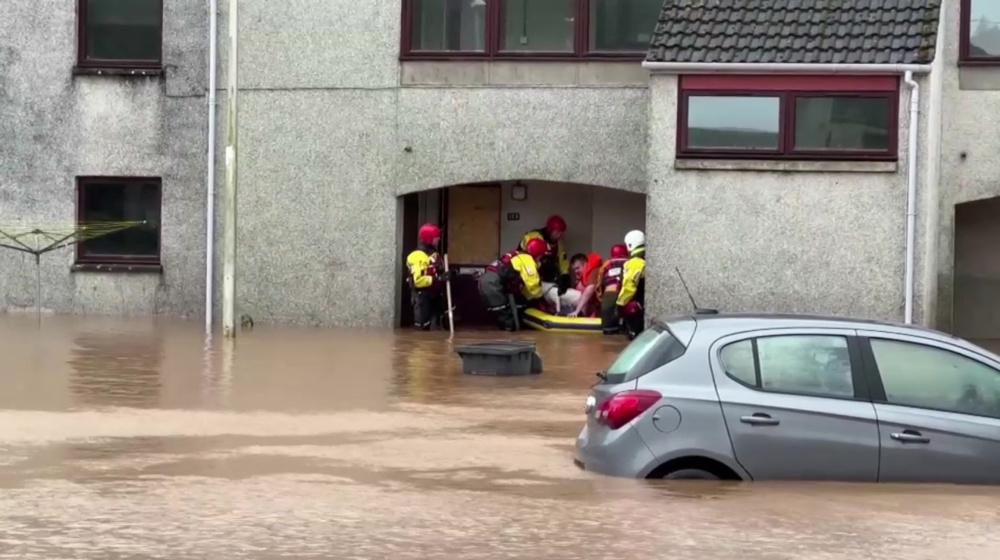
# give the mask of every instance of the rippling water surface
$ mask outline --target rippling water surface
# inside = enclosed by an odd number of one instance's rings
[[[582,423],[582,404],[594,373],[608,364],[622,343],[601,337],[534,334],[546,371],[537,378],[504,379],[463,376],[445,335],[404,332],[328,330],[261,327],[241,335],[236,345],[206,344],[197,322],[60,317],[0,317],[0,559],[204,558],[587,559],[982,559],[1000,559],[1000,490],[967,487],[812,484],[661,484],[604,478],[577,470],[571,462],[572,443]],[[495,338],[494,333],[459,334],[459,341]]]

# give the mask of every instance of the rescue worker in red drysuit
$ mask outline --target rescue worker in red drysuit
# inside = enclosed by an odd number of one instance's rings
[[[414,327],[423,330],[430,330],[435,322],[440,322],[445,312],[442,295],[444,283],[450,279],[451,273],[444,271],[439,261],[438,246],[441,235],[441,229],[433,224],[423,224],[418,231],[419,246],[407,256],[406,263],[408,271],[407,280],[411,290],[411,300],[414,310]]]
[[[519,250],[526,251],[528,242],[532,239],[540,239],[546,243],[546,252],[540,259],[536,259],[540,276],[542,282],[553,283],[558,286],[558,295],[563,295],[573,284],[570,272],[570,262],[561,239],[566,231],[567,225],[564,219],[558,215],[548,217],[544,228],[529,231],[523,237],[519,246]]]
[[[597,288],[597,297],[600,302],[601,311],[600,311],[602,331],[606,336],[620,333],[620,318],[618,314],[617,301],[622,282],[624,265],[630,253],[624,244],[617,244],[612,246],[609,259],[603,263],[598,273],[599,277]]]
[[[479,279],[479,291],[489,311],[495,315],[501,329],[509,331],[516,331],[515,314],[519,312],[518,304],[539,299],[542,295],[541,285],[535,259],[540,258],[547,249],[545,242],[539,239],[533,239],[527,242],[526,251],[515,250],[507,253],[486,267],[486,270]],[[514,295],[515,307],[510,305],[510,295]]]

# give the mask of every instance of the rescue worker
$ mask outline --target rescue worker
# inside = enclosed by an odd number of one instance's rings
[[[428,331],[445,313],[442,295],[444,283],[451,278],[451,273],[443,270],[439,263],[438,246],[441,235],[441,229],[433,224],[423,224],[418,231],[419,246],[407,256],[406,263],[408,271],[407,280],[411,289],[411,299],[414,309],[414,328]]]
[[[630,256],[623,265],[622,284],[616,301],[619,315],[627,337],[632,341],[644,328],[644,279],[645,257],[645,234],[637,229],[627,233],[624,240]]]
[[[613,335],[620,332],[620,318],[618,314],[617,301],[622,282],[624,264],[628,260],[629,252],[625,244],[617,244],[611,247],[609,259],[603,263],[599,271],[599,278],[596,290],[601,309],[600,314],[601,318],[602,332],[606,335]]]
[[[529,231],[523,237],[519,246],[520,251],[527,251],[527,244],[532,239],[540,239],[546,243],[546,251],[541,259],[537,259],[539,274],[543,282],[556,284],[558,288],[558,295],[563,295],[572,285],[572,279],[570,273],[570,263],[563,244],[561,240],[567,228],[565,220],[560,215],[552,215],[547,218],[544,228]]]
[[[486,270],[479,279],[479,291],[488,309],[497,319],[501,329],[509,331],[516,331],[515,314],[519,310],[511,307],[509,295],[514,295],[515,301],[522,300],[531,301],[542,297],[542,289],[535,259],[542,258],[548,245],[541,239],[531,239],[526,244],[526,251],[515,250],[507,253],[486,267]]]

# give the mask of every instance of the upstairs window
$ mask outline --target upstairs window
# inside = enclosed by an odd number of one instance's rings
[[[996,64],[1000,65],[1000,3],[996,0],[961,0],[960,39],[960,62],[965,63]]]
[[[662,0],[403,0],[403,37],[402,54],[404,58],[446,59],[451,58],[504,58],[511,59],[534,58],[552,59],[575,58],[612,58],[637,59],[643,57],[649,45],[662,5]]]
[[[705,75],[681,77],[680,85],[677,156],[681,158],[752,158],[773,159],[894,160],[897,156],[898,77],[890,76],[810,76],[806,77]]]
[[[82,242],[77,245],[77,265],[133,265],[160,266],[160,256],[161,178],[81,177],[77,179],[78,197],[77,217],[80,224],[96,224],[112,222],[145,222],[140,224]]]
[[[84,68],[135,69],[158,69],[162,63],[162,26],[163,0],[78,0],[78,66]]]

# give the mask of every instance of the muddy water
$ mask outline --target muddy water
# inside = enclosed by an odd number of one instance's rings
[[[536,379],[494,379],[463,376],[446,340],[436,334],[330,331],[260,327],[242,335],[236,346],[206,345],[196,322],[45,317],[40,328],[32,317],[0,317],[0,559],[183,558],[603,559],[608,558],[830,559],[891,558],[995,559],[1000,549],[1000,492],[991,489],[814,484],[664,485],[608,479],[578,471],[571,463],[572,443],[582,421],[582,403],[594,371],[606,365],[621,344],[598,337],[536,336],[547,371]],[[490,332],[461,337],[482,340]]]

